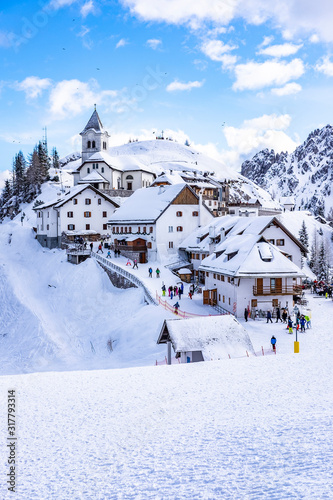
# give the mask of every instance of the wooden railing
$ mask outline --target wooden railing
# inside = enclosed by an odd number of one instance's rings
[[[289,285],[285,286],[274,286],[276,287],[272,288],[269,286],[263,286],[261,287],[253,286],[253,295],[256,296],[282,295],[293,295],[302,293],[302,287],[299,285]]]

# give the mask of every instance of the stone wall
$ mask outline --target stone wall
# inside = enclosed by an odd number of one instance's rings
[[[99,262],[98,263],[103,269],[107,274],[110,280],[115,287],[123,289],[132,288],[137,288],[135,284],[134,284],[126,278],[122,276],[114,271],[111,270]]]

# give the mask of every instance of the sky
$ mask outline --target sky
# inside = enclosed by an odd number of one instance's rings
[[[165,135],[184,143],[187,138],[192,146],[239,171],[242,162],[264,148],[292,152],[312,130],[332,123],[333,43],[333,3],[329,0],[280,0],[274,3],[263,0],[126,0],[76,0],[0,1],[0,54],[1,62],[0,85],[0,182],[4,170],[11,169],[13,157],[21,150],[27,157],[37,142],[43,139],[46,130],[49,150],[56,146],[61,157],[81,149],[80,135],[96,104],[102,123],[111,135],[110,146],[127,143],[129,138],[152,139],[163,131]]]

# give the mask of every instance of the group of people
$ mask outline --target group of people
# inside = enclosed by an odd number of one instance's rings
[[[179,287],[177,285],[168,287],[168,292],[169,296],[171,299],[172,301],[173,297],[179,296],[178,297],[180,301],[181,297],[181,296],[184,292],[184,286],[182,282]]]
[[[149,276],[151,279],[153,276],[153,270],[150,266],[148,270]],[[161,272],[158,267],[155,272],[156,272],[156,277],[159,278],[160,276],[160,272]]]

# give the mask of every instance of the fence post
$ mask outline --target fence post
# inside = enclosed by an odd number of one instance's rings
[[[262,352],[263,357],[264,355],[264,350],[263,346],[261,346]]]
[[[247,357],[249,357],[248,351],[246,350]]]

